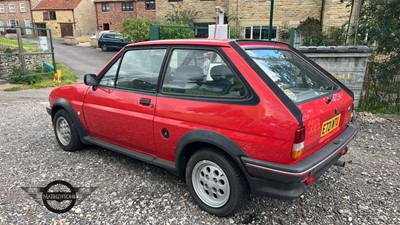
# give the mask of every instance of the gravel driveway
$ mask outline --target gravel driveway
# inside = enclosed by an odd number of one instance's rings
[[[55,139],[50,119],[46,112],[48,89],[8,93],[0,91],[0,188],[0,224],[161,224],[385,224],[400,224],[400,117],[391,115],[375,115],[363,113],[358,113],[357,122],[360,129],[356,139],[350,146],[350,152],[343,158],[346,162],[346,168],[334,167],[309,188],[308,192],[298,200],[286,201],[268,198],[252,198],[241,212],[229,218],[219,218],[208,214],[198,208],[190,197],[183,180],[178,178],[164,170],[98,147],[90,146],[78,152],[70,153],[62,151]],[[65,180],[77,187],[99,187],[80,204],[67,213],[61,214],[52,213],[32,199],[21,187],[43,187],[57,179]]]

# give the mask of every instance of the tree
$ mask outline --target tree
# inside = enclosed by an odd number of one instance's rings
[[[189,26],[193,26],[194,25],[194,21],[199,12],[200,11],[198,11],[194,9],[185,9],[182,2],[177,3],[179,4],[171,4],[171,5],[173,9],[168,13],[166,17],[168,22],[176,23],[180,24],[184,24]]]
[[[378,110],[388,112],[400,112],[400,13],[399,0],[369,0],[364,3],[361,14],[357,37],[366,42],[373,50],[373,56],[368,65],[368,72],[364,84],[364,90],[362,102],[366,110]]]
[[[149,36],[151,22],[149,20],[138,18],[131,18],[124,20],[122,26],[121,33],[125,35],[130,39],[136,42],[142,41],[146,41],[150,39]]]
[[[376,49],[377,53],[384,54],[391,54],[400,52],[400,13],[399,0],[369,0],[364,3],[360,21],[359,36],[364,37],[369,45],[376,45]]]

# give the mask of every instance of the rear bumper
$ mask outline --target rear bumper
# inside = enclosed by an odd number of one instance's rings
[[[306,190],[305,180],[311,177],[318,178],[338,160],[341,156],[339,152],[343,149],[347,147],[348,143],[353,139],[357,131],[356,126],[351,125],[346,129],[340,135],[320,150],[296,164],[291,165],[272,163],[253,159],[246,157],[241,157],[241,160],[248,173],[247,178],[253,195],[266,195],[283,198],[290,199],[296,198],[303,194]]]

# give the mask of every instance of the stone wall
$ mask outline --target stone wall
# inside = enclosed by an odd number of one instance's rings
[[[349,19],[351,8],[350,6],[346,6],[349,4],[349,0],[345,0],[342,4],[339,0],[325,0],[326,3],[324,12],[323,21],[323,25],[324,29],[326,29],[332,26],[339,27],[340,27],[346,23]]]
[[[19,68],[21,68],[21,61],[19,56],[17,55],[3,55],[1,51],[0,54],[0,78],[3,79],[8,79],[11,74],[13,73],[14,69]],[[52,59],[51,54],[26,54],[25,57],[26,66],[28,70],[32,70],[36,67],[38,66],[42,67],[44,62],[48,62],[51,63]]]
[[[323,46],[319,47],[300,47],[300,51],[313,60],[319,65],[332,74],[336,78],[352,90],[354,94],[354,102],[356,107],[358,106],[362,90],[367,63],[368,58],[371,54],[369,48],[365,46],[348,46],[328,47]]]
[[[75,35],[76,37],[85,36],[90,36],[94,34],[96,30],[96,11],[94,3],[90,0],[83,0],[76,8],[74,11],[75,24],[75,31],[76,31]],[[88,37],[87,40],[85,41],[89,41]]]
[[[241,35],[243,35],[244,27],[249,26],[269,26],[270,8],[271,1],[267,0],[187,0],[175,2],[167,0],[156,0],[157,20],[165,20],[168,13],[175,11],[174,6],[182,5],[182,9],[193,9],[199,11],[195,21],[197,23],[215,23],[215,6],[222,6],[225,10],[227,15],[239,18],[239,24]],[[284,25],[292,26],[296,26],[308,17],[313,17],[320,20],[322,4],[322,0],[304,0],[300,1],[286,0],[274,1],[274,9],[273,26],[277,26],[278,30]],[[342,3],[338,0],[325,0],[325,5],[323,15],[323,23],[324,29],[334,26],[340,26],[348,20],[350,13],[350,7],[346,7],[350,0],[346,0]]]
[[[179,9],[182,10],[193,10],[198,11],[195,21],[197,23],[215,23],[215,19],[216,13],[215,6],[219,6],[223,7],[228,14],[228,6],[229,0],[213,0],[209,1],[205,0],[190,0],[178,1],[160,0],[156,0],[156,13],[158,21],[165,21],[168,14],[173,12]]]

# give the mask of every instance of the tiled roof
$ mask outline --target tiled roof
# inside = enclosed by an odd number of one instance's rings
[[[79,4],[82,0],[41,0],[39,3],[33,10],[47,10],[49,9],[56,10],[75,9]]]

